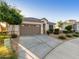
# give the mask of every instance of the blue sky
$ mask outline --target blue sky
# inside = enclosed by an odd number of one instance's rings
[[[60,20],[64,20],[62,21],[70,19],[79,20],[79,0],[6,0],[10,5],[15,6],[23,12],[21,14],[25,16],[26,17],[30,17],[41,18],[45,17],[46,18],[50,21],[55,22]]]

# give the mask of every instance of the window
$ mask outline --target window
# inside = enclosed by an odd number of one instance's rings
[[[53,29],[53,25],[49,25],[49,29]]]

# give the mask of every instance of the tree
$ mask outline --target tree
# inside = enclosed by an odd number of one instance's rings
[[[0,3],[0,21],[5,21],[5,19],[8,19],[9,9],[8,5],[4,2],[2,0]]]
[[[73,31],[72,30],[72,25],[69,25],[64,28],[69,32]]]
[[[14,25],[18,25],[22,23],[22,19],[23,19],[22,15],[20,14],[20,10],[16,9],[16,8],[9,5],[5,2],[1,1],[3,2],[0,2],[0,21],[4,21],[8,23],[9,24]]]
[[[14,32],[15,30],[15,25],[20,25],[22,22],[23,17],[20,13],[20,10],[16,9],[16,8],[9,5],[5,2],[4,1],[0,1],[0,20],[1,22],[5,22],[9,24],[10,25],[12,25],[12,34],[16,33]],[[18,40],[18,39],[19,38],[15,39]],[[12,44],[12,40],[11,43]],[[12,45],[10,46],[12,47]],[[17,48],[16,47],[16,49],[17,49]]]
[[[13,25],[14,28],[14,25],[20,25],[22,22],[23,17],[22,16],[20,13],[20,10],[17,9],[7,4],[6,2],[2,1],[0,3],[0,21],[6,22],[11,25]]]
[[[58,27],[60,27],[61,28],[63,24],[63,22],[61,21],[58,22]]]

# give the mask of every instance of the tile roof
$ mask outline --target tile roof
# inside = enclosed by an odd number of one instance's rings
[[[48,24],[53,25],[55,25],[57,23],[49,22],[48,23]]]
[[[36,22],[44,22],[42,21],[43,19],[46,20],[48,23],[49,24],[51,25],[56,23],[50,22],[45,18],[40,19],[31,17],[27,17],[23,19],[25,20],[24,21]]]
[[[30,17],[26,17],[28,18],[24,18],[24,21],[30,21],[37,22],[41,22],[41,19]]]

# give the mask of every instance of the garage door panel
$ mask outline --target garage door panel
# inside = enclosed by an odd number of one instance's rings
[[[41,34],[41,25],[36,24],[38,25],[28,24],[24,24],[24,25],[20,27],[20,34],[24,36],[25,35],[34,35]]]

